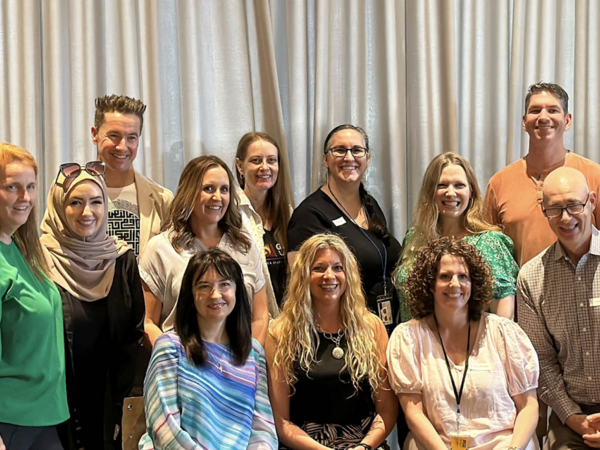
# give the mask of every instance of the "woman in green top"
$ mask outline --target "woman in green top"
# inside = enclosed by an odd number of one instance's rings
[[[55,426],[69,419],[66,392],[62,305],[58,290],[47,276],[48,270],[39,241],[37,221],[35,212],[37,193],[37,166],[33,157],[25,150],[9,144],[0,143],[0,449],[15,450],[62,450]]]
[[[494,278],[493,301],[490,307],[491,311],[504,317],[513,318],[518,267],[514,257],[514,246],[512,240],[501,232],[499,228],[488,223],[483,218],[483,200],[473,168],[464,158],[457,154],[448,152],[437,156],[432,160],[425,173],[419,196],[418,208],[414,216],[413,225],[406,233],[403,244],[403,251],[393,277],[399,296],[401,307],[401,321],[404,322],[412,318],[406,306],[406,294],[404,287],[410,269],[418,253],[432,240],[445,236],[450,236],[463,239],[477,248],[490,266]]]

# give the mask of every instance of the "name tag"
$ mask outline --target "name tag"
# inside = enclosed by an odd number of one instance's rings
[[[343,225],[347,222],[346,221],[343,217],[339,217],[339,218],[332,221],[334,225],[336,225],[338,227]]]
[[[600,298],[591,298],[589,301],[589,303],[591,307],[595,307],[600,306]]]
[[[379,295],[377,298],[378,310],[379,316],[385,326],[393,324],[392,313],[392,305],[391,303],[392,299],[392,295]]]
[[[467,450],[469,447],[469,437],[465,436],[452,436],[451,439],[451,450]]]

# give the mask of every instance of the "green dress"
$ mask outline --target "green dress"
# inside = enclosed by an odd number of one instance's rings
[[[478,249],[482,254],[484,258],[490,266],[494,281],[492,298],[498,300],[516,293],[516,280],[519,268],[514,258],[514,245],[511,239],[506,235],[502,233],[494,231],[485,232],[464,237],[464,240]],[[412,318],[410,313],[406,305],[407,293],[402,287],[404,286],[408,276],[409,268],[406,264],[396,272],[395,282],[400,303],[401,322],[406,322]],[[415,231],[415,227],[411,227],[407,232],[404,238],[403,245],[404,249]]]

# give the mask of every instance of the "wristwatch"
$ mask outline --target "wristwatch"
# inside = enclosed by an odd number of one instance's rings
[[[507,449],[508,450],[522,450],[518,447],[512,446]]]
[[[364,443],[361,443],[357,445],[360,446],[364,447],[365,450],[373,450],[372,447],[368,444]],[[519,450],[521,449],[516,449]]]

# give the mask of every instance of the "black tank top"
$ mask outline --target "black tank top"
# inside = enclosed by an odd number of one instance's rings
[[[366,417],[374,414],[375,407],[371,394],[371,388],[366,377],[360,382],[360,390],[356,391],[353,386],[347,369],[342,370],[344,364],[344,358],[337,360],[332,355],[332,351],[335,347],[334,343],[319,333],[320,342],[317,352],[317,362],[313,364],[308,374],[297,365],[294,371],[298,379],[295,385],[295,392],[290,399],[290,418],[293,423],[301,427],[305,422],[323,424],[337,424],[341,425],[358,424]],[[345,336],[341,341],[341,347],[346,350]]]

